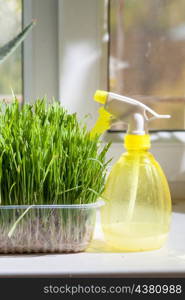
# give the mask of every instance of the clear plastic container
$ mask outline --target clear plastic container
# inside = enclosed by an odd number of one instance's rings
[[[95,202],[97,203],[74,205],[44,205],[22,206],[0,206],[0,253],[37,253],[39,252],[52,253],[56,252],[61,253],[80,252],[85,250],[88,246],[92,238],[95,225],[96,213],[97,208],[103,205],[102,201]]]

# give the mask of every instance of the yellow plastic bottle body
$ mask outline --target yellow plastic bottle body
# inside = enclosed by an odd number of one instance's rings
[[[168,184],[164,174],[161,168],[154,158],[152,154],[147,151],[147,147],[137,146],[137,142],[132,149],[128,149],[128,152],[123,154],[118,161],[113,167],[107,180],[102,197],[107,201],[101,211],[102,225],[106,242],[112,247],[126,252],[135,251],[144,251],[157,249],[163,246],[167,238],[169,230],[171,215],[171,199]]]

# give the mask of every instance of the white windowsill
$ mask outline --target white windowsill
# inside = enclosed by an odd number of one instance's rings
[[[185,277],[185,234],[184,230],[185,226],[185,203],[174,204],[174,209],[170,234],[167,244],[162,249],[148,252],[132,253],[116,253],[106,248],[101,236],[101,231],[95,232],[94,240],[88,252],[75,254],[58,254],[12,255],[0,255],[0,277],[16,277],[20,276],[37,277],[80,277],[102,277],[140,277],[145,276],[150,277]],[[98,229],[99,224],[97,223],[96,229]]]

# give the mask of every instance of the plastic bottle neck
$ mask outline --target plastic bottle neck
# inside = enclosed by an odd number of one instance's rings
[[[129,151],[146,151],[151,148],[150,137],[148,134],[142,135],[138,135],[126,134],[125,138],[124,143],[125,148]]]

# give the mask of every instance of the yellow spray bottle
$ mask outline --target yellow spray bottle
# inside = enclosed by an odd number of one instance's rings
[[[158,114],[142,103],[131,98],[103,91],[97,91],[94,99],[104,105],[102,113],[100,113],[100,117],[92,131],[92,135],[99,134],[109,128],[111,123],[111,116],[128,124],[128,129],[124,143],[127,152],[123,154],[113,167],[108,177],[102,197],[106,202],[101,211],[102,226],[106,242],[114,248],[124,251],[143,251],[157,249],[163,246],[167,238],[169,230],[171,213],[171,199],[168,184],[165,176],[160,166],[148,150],[150,147],[150,137],[148,133],[148,122],[152,119],[165,118],[169,118],[169,115],[162,115]],[[104,114],[105,110],[109,115]],[[147,114],[151,115],[150,119]]]

